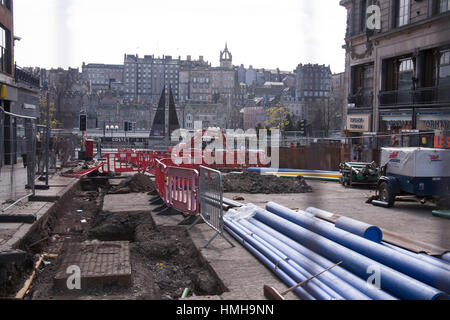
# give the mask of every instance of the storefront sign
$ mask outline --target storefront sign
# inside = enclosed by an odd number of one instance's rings
[[[417,125],[420,130],[450,130],[450,120],[419,120]]]
[[[429,131],[432,130],[441,130],[446,131],[450,130],[450,112],[422,112],[417,114],[417,129]]]
[[[347,118],[347,130],[350,132],[366,132],[370,130],[369,126],[370,122],[370,115],[348,115]]]
[[[434,146],[435,148],[450,149],[450,131],[437,131],[435,135]]]

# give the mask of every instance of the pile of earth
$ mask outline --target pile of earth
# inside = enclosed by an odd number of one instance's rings
[[[119,185],[112,188],[108,193],[111,194],[121,194],[134,193],[153,192],[155,189],[155,184],[153,180],[148,176],[144,174],[139,173],[135,175],[122,181]]]
[[[243,173],[231,173],[223,176],[223,186],[224,192],[231,193],[262,194],[272,194],[295,193],[308,193],[313,192],[312,187],[307,184],[305,178],[300,176],[294,178],[286,177],[279,177],[271,175],[262,175],[259,173],[245,172]]]

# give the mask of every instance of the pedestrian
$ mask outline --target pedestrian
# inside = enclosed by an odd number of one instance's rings
[[[61,146],[61,167],[65,167],[70,157],[71,150],[70,149],[71,145],[70,138],[66,138],[68,137],[64,138],[63,138]]]
[[[27,166],[27,142],[26,137],[23,137],[23,139],[21,143],[21,154],[23,161],[23,165],[25,169]]]
[[[362,161],[362,146],[360,145],[358,145],[357,150],[357,154],[358,158],[357,161],[360,162]]]
[[[37,170],[38,174],[42,174],[43,172],[43,168],[42,153],[42,149],[41,136],[39,132],[38,131],[36,138],[36,154],[37,166]]]
[[[57,145],[57,141],[55,135],[51,136],[49,143],[50,155],[51,159],[51,167],[52,169],[56,168],[56,159]]]
[[[358,145],[354,145],[353,149],[352,150],[352,160],[356,162],[357,160],[357,153]]]

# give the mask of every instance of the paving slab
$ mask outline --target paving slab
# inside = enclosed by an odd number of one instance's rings
[[[142,211],[146,211],[150,210],[149,200],[154,196],[147,195],[147,193],[131,193],[127,194],[118,194],[106,195],[103,202],[103,211],[114,212],[119,212]]]
[[[5,251],[19,248],[22,242],[27,236],[31,232],[40,226],[48,215],[55,207],[57,203],[53,202],[44,202],[40,201],[36,202],[25,201],[19,203],[5,211],[5,213],[12,214],[34,214],[36,217],[36,221],[32,224],[8,223],[0,224],[0,251]],[[49,196],[52,197],[62,198],[69,195],[74,186],[78,183],[78,179],[60,177],[57,174],[50,177],[49,183],[52,184],[54,178],[60,185],[64,183],[65,187],[51,188],[48,190],[37,190],[36,194],[44,193]]]

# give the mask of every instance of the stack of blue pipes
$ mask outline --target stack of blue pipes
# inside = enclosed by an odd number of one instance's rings
[[[378,228],[350,218],[342,217],[335,224],[315,217],[319,213],[332,214],[311,207],[304,211],[295,211],[273,202],[269,202],[265,210],[252,204],[248,204],[238,210],[230,210],[224,217],[225,229],[238,241],[279,277],[290,288],[301,282],[314,278],[294,291],[300,299],[307,300],[433,300],[448,299],[450,291],[450,264],[447,253],[441,259],[424,254],[418,254],[382,241],[382,231]],[[317,274],[339,263],[341,263],[315,278]]]

